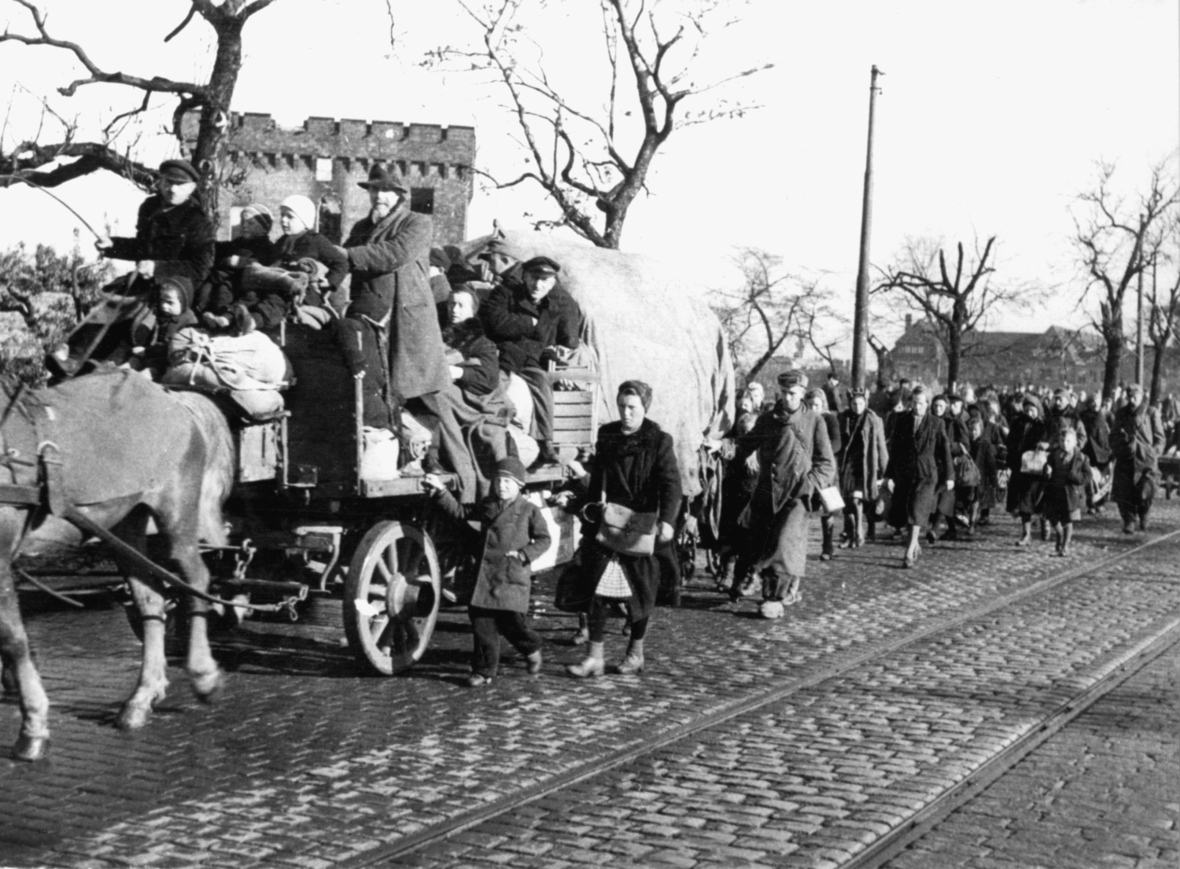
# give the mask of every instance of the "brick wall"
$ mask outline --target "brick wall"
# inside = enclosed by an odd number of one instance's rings
[[[252,202],[261,202],[277,213],[278,204],[289,195],[302,194],[319,203],[329,197],[339,203],[341,229],[344,234],[369,211],[368,194],[356,184],[366,179],[374,163],[396,166],[415,193],[416,210],[428,211],[434,219],[436,245],[461,242],[466,236],[466,211],[474,190],[470,168],[475,157],[475,130],[470,127],[309,117],[299,129],[280,128],[268,113],[232,114],[228,131],[231,169],[243,171],[244,180],[231,197],[223,197],[221,235],[228,238],[232,230],[234,210]],[[185,120],[186,141],[195,142],[197,117],[191,113]]]

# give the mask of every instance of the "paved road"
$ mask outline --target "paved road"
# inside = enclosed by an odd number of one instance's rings
[[[812,561],[804,601],[779,623],[756,619],[752,603],[731,604],[700,582],[680,610],[659,610],[649,640],[649,671],[639,677],[573,682],[561,671],[579,652],[561,645],[570,621],[549,616],[537,620],[550,645],[542,679],[530,680],[510,655],[502,679],[479,693],[462,687],[470,641],[462,614],[447,615],[424,664],[402,679],[358,678],[327,601],[305,623],[257,622],[218,640],[217,655],[233,674],[223,703],[203,708],[192,699],[177,668],[171,693],[146,731],[123,735],[111,726],[119,701],[135,680],[137,647],[116,607],[34,613],[29,620],[53,706],[53,760],[43,765],[0,764],[0,865],[169,866],[533,865],[834,866],[846,861],[1101,676],[1144,641],[1180,619],[1180,536],[1132,551],[1143,539],[1122,537],[1112,516],[1084,523],[1074,559],[1050,558],[1051,545],[1019,551],[1006,519],[973,542],[936,547],[911,571],[900,570],[900,546],[870,546],[826,564]],[[1180,527],[1180,503],[1164,502],[1152,540]],[[16,707],[0,706],[0,745],[16,737]]]
[[[1104,697],[1012,769],[1003,778],[953,814],[889,863],[886,869],[944,869],[950,865],[964,869],[1173,869],[1180,866],[1180,650],[1175,648]]]

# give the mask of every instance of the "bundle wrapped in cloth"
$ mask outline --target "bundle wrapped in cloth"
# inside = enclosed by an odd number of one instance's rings
[[[227,391],[233,400],[251,417],[265,417],[283,409],[283,399],[280,392],[288,383],[289,364],[281,349],[266,335],[256,331],[241,336],[211,335],[196,328],[185,328],[178,332],[169,346],[169,366],[161,381],[165,384]]]

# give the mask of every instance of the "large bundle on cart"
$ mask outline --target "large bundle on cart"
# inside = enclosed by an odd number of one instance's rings
[[[611,250],[535,232],[506,232],[497,235],[507,253],[523,261],[544,254],[561,263],[560,283],[577,301],[586,315],[582,338],[596,350],[601,378],[599,422],[616,419],[615,397],[619,384],[631,378],[648,382],[655,392],[649,415],[674,436],[685,495],[691,497],[700,492],[698,451],[705,437],[718,437],[730,427],[734,406],[734,371],[720,323],[705,301],[703,288],[682,268],[645,255]],[[464,253],[474,258],[494,236],[487,236],[464,244]]]

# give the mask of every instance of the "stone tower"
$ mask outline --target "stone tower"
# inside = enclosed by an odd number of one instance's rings
[[[319,207],[319,231],[338,244],[354,223],[369,213],[368,193],[357,186],[376,162],[396,167],[411,188],[411,210],[433,216],[436,246],[460,242],[466,238],[466,213],[473,191],[471,167],[475,156],[475,129],[467,127],[309,117],[299,129],[281,129],[268,113],[233,113],[229,119],[228,140],[230,190],[222,198],[221,238],[229,238],[235,229],[240,208],[252,202],[265,203],[278,216],[278,206],[288,195],[306,195]],[[197,117],[191,113],[185,120],[186,141],[195,142]]]

